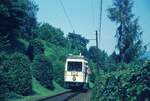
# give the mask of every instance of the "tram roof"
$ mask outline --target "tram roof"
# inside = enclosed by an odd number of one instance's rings
[[[80,59],[87,60],[84,56],[76,55],[70,55],[72,56],[68,56],[67,59]]]

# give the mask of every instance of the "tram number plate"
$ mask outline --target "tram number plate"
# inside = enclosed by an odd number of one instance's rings
[[[71,72],[71,75],[74,76],[78,76],[78,72]]]

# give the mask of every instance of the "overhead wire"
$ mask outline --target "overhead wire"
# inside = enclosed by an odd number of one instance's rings
[[[75,30],[69,16],[68,15],[64,5],[62,1],[63,0],[59,0],[60,3],[63,9],[65,15],[69,24],[75,34]]]

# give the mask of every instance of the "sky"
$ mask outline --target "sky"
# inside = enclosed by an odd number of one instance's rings
[[[95,30],[98,30],[99,22],[99,14],[100,4],[100,0],[61,0],[66,10],[67,14],[68,15],[73,26],[75,31],[75,33],[80,34],[87,39],[95,39]],[[60,28],[67,36],[68,32],[73,32],[73,30],[70,25],[64,13],[63,8],[59,0],[34,0],[37,5],[38,5],[39,9],[37,16],[38,22],[45,23],[50,23],[48,24],[55,26],[53,27]],[[107,10],[110,7],[112,7],[112,0],[103,0],[102,22],[101,38],[100,45],[100,49],[104,50],[109,54],[110,54],[115,50],[116,40],[114,36],[117,27],[115,23],[110,21],[110,20],[107,16],[108,13]],[[150,10],[149,3],[150,5],[150,0],[134,0],[134,4],[133,11],[134,15],[139,18],[139,23],[143,32],[143,34],[142,39],[144,44],[146,44],[150,42],[150,29]],[[95,41],[94,40],[90,40],[88,47],[91,46],[95,45]],[[148,51],[150,51],[150,48],[148,48]]]

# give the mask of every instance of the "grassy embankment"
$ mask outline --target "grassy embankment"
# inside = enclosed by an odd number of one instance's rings
[[[55,88],[54,90],[49,90],[45,88],[34,78],[33,77],[32,84],[32,90],[36,93],[34,95],[26,96],[20,96],[20,98],[15,99],[11,99],[8,101],[35,101],[35,100],[49,96],[52,96],[63,92],[67,91],[67,90],[58,85],[55,81],[54,83],[53,81]]]
[[[53,90],[48,90],[48,89],[43,87],[34,77],[32,80],[32,89],[35,94],[28,96],[21,96],[19,95],[17,99],[15,98],[16,99],[11,99],[8,101],[33,101],[37,99],[43,98],[48,96],[52,96],[63,92],[68,91],[62,87],[54,81],[53,82],[55,89]],[[43,41],[43,43],[45,47],[45,55],[48,56],[57,56],[57,60],[58,58],[59,57],[61,56],[59,55],[66,54],[64,51],[65,51],[65,49],[61,47],[54,45],[45,41]],[[23,40],[19,40],[22,41],[27,47],[29,44],[29,43]],[[56,60],[52,60],[52,62],[55,62]],[[55,57],[49,57],[52,59]]]

